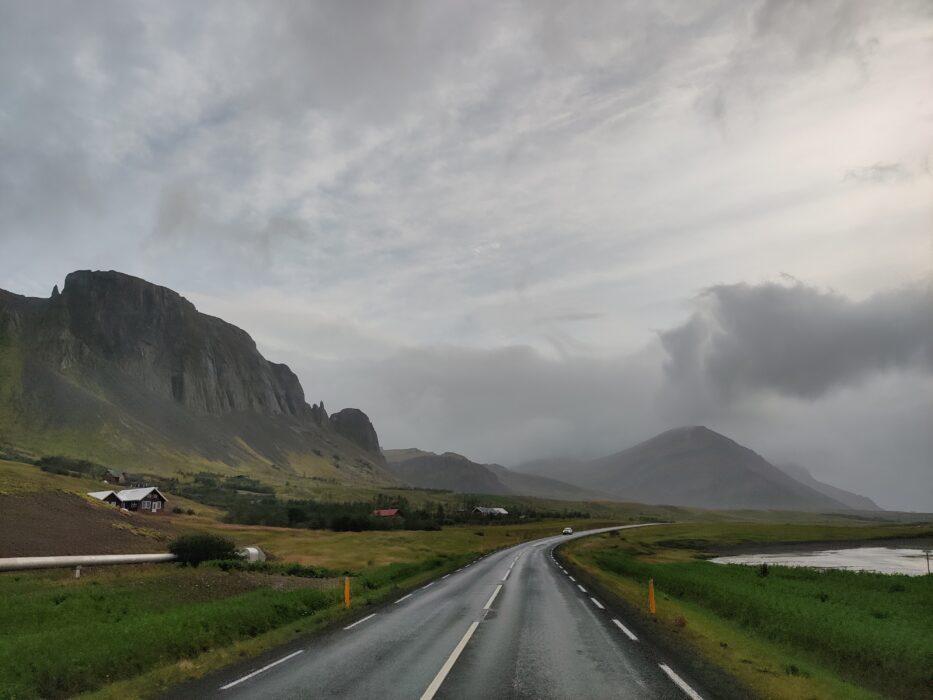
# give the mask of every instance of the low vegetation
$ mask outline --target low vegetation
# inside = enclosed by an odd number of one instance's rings
[[[233,541],[228,538],[219,535],[208,533],[199,533],[178,537],[169,544],[168,549],[170,553],[175,555],[179,563],[196,567],[203,562],[211,560],[231,560],[236,558],[236,549]]]
[[[737,644],[733,635],[727,643],[721,630],[748,636],[760,653],[770,644],[774,652],[765,651],[755,661],[740,643],[736,668],[729,669],[758,689],[765,687],[771,697],[796,697],[807,686],[808,677],[833,675],[894,698],[927,698],[933,683],[933,578],[771,566],[767,567],[724,566],[694,558],[704,554],[697,548],[708,547],[738,533],[730,527],[694,525],[695,539],[671,538],[662,530],[604,537],[573,545],[568,556],[615,592],[642,607],[647,581],[653,578],[659,598],[659,617],[672,631],[702,647],[719,662],[729,657],[729,643]],[[769,526],[744,527],[745,537],[800,538],[794,527]],[[819,696],[848,696],[853,691],[826,681]],[[847,528],[849,537],[859,539],[861,528]],[[781,677],[795,682],[780,683]]]

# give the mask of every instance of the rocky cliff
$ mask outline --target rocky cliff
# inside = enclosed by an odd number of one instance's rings
[[[104,459],[115,452],[126,463],[137,447],[148,467],[154,453],[163,461],[182,462],[190,456],[231,466],[252,462],[309,470],[341,480],[358,478],[389,482],[393,479],[384,471],[376,433],[363,411],[348,408],[329,419],[323,405],[308,406],[299,378],[285,365],[267,361],[246,332],[222,320],[200,313],[188,300],[171,290],[119,272],[80,271],[69,274],[60,293],[57,286],[48,299],[34,299],[0,291],[0,442],[33,453],[63,452],[61,442],[66,442],[77,456],[94,456]],[[347,456],[340,465],[326,464],[325,452]]]

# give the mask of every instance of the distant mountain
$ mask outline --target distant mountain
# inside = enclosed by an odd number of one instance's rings
[[[68,275],[61,293],[56,286],[49,299],[28,298],[0,290],[0,449],[31,455],[58,454],[159,473],[205,469],[316,477],[342,482],[388,484],[396,482],[385,468],[375,430],[362,410],[346,409],[329,417],[323,405],[308,406],[299,380],[287,366],[266,361],[248,333],[222,320],[201,313],[176,292],[118,272],[77,271]]]
[[[815,479],[806,468],[796,464],[786,464],[776,465],[780,470],[801,483],[806,485],[853,509],[871,511],[879,511],[884,510],[869,498],[839,488]]]
[[[440,455],[413,448],[384,451],[389,470],[400,480],[414,487],[444,489],[464,493],[503,495],[520,495],[559,500],[592,500],[600,497],[582,488],[553,479],[518,473],[497,464],[478,464],[459,454],[448,452]]]
[[[516,469],[550,477],[557,475],[577,485],[629,501],[723,509],[848,510],[844,503],[790,477],[753,451],[701,425],[670,430],[621,452],[589,462],[549,460],[527,463]]]

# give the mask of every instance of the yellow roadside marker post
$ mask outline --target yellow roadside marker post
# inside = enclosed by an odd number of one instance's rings
[[[350,576],[345,577],[344,594],[344,600],[345,608],[349,609],[351,604],[350,583]]]
[[[650,614],[655,615],[656,613],[656,607],[654,587],[653,579],[649,579],[648,586],[648,602],[649,610]]]

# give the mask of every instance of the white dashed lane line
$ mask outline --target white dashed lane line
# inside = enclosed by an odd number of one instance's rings
[[[631,632],[628,628],[617,619],[613,619],[612,621],[627,637],[633,641],[638,641],[637,636]]]
[[[695,691],[669,667],[665,664],[659,664],[659,666],[684,693],[692,700],[703,700],[701,696]]]
[[[376,612],[369,615],[343,628],[344,630],[348,630],[353,628],[367,621],[376,616]]]
[[[305,650],[298,650],[240,678],[232,682],[220,687],[220,690],[226,690],[235,686],[289,660],[302,653]]]
[[[605,608],[602,603],[593,597],[589,598],[597,608],[601,610],[605,610]]]
[[[422,585],[422,590],[428,588],[433,585],[434,585],[435,581],[433,581],[423,586]]]
[[[492,604],[502,588],[502,584],[498,584],[483,608],[485,610],[489,610]]]
[[[577,585],[578,589],[582,592],[585,593],[587,592],[585,588],[582,585],[578,584]]]

